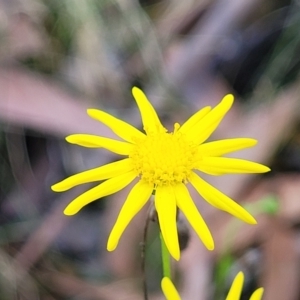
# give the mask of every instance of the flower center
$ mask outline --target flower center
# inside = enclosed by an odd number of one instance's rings
[[[191,172],[195,165],[197,158],[197,146],[186,139],[185,135],[177,131],[180,125],[176,123],[174,133],[161,132],[148,134],[146,138],[141,140],[137,141],[135,146],[130,156],[132,159],[134,167],[141,179],[155,186],[174,185],[180,183],[186,183]]]

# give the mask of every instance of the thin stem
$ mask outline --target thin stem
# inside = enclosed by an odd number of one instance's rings
[[[146,277],[146,267],[145,269],[146,261],[146,247],[147,235],[149,224],[151,220],[151,217],[149,213],[148,214],[145,224],[143,234],[143,240],[141,244],[141,268],[142,274],[143,288],[144,300],[148,300],[148,295]]]
[[[162,259],[163,269],[163,276],[171,278],[171,272],[170,259],[170,255],[163,238],[161,233],[160,232],[161,246]]]

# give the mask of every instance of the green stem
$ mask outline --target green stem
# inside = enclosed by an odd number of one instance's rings
[[[144,300],[148,300],[147,280],[146,279],[146,246],[148,229],[151,219],[151,206],[148,210],[147,218],[145,223],[143,235],[143,240],[141,244],[141,268],[142,274],[143,288]]]
[[[171,272],[170,259],[170,255],[163,238],[161,233],[160,232],[161,248],[162,259],[163,269],[163,276],[171,278]]]

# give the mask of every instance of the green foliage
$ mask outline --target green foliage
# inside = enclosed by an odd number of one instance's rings
[[[278,213],[279,209],[279,202],[276,196],[274,195],[269,195],[259,201],[260,205],[262,212],[263,212],[270,215],[275,215]]]

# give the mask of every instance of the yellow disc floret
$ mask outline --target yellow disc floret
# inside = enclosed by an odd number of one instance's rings
[[[148,134],[146,138],[137,141],[135,146],[130,156],[132,160],[135,169],[138,175],[143,180],[154,186],[174,185],[182,182],[186,183],[189,176],[197,160],[197,146],[186,139],[184,134],[178,132],[179,124],[175,124],[175,129],[173,133],[162,132],[152,133]]]

